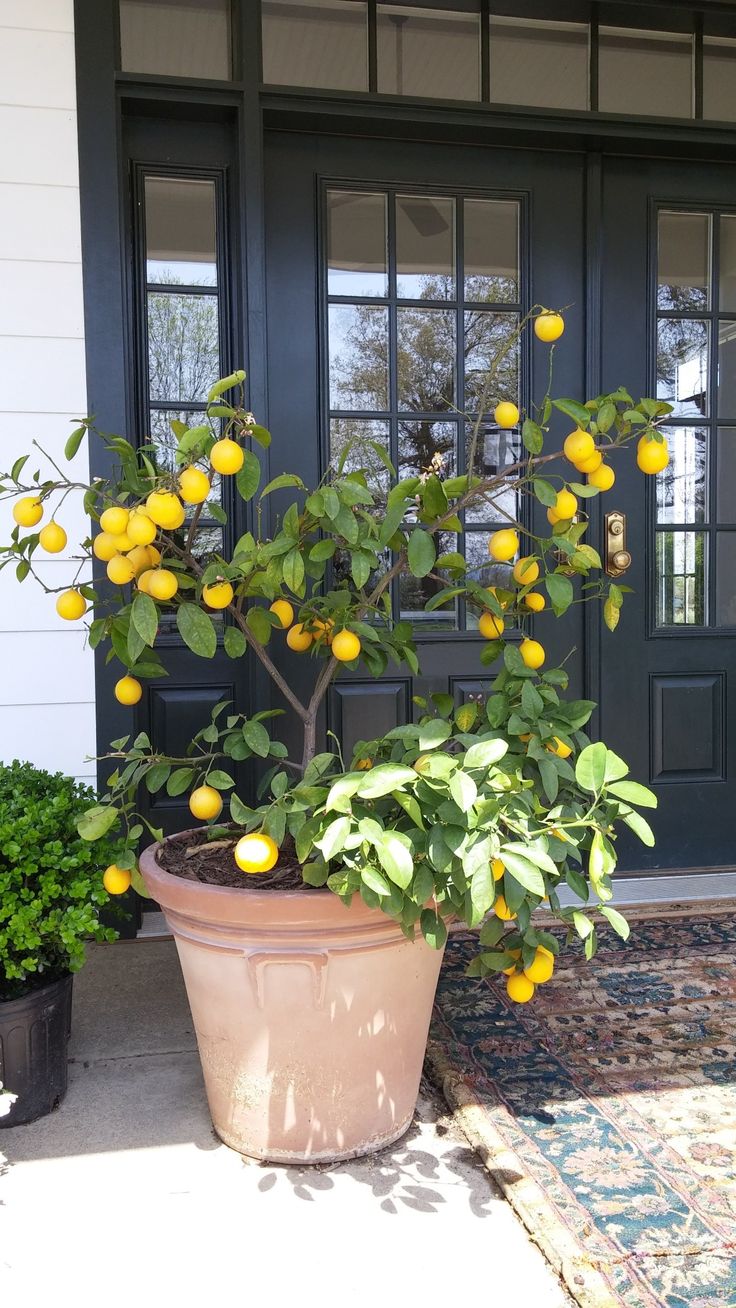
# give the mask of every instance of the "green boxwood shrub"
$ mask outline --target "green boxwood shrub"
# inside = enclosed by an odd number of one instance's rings
[[[100,910],[110,901],[101,879],[106,865],[114,861],[114,847],[103,842],[92,845],[78,836],[77,821],[95,798],[92,790],[59,773],[54,775],[17,760],[8,766],[0,765],[0,1000],[9,1000],[83,966],[87,940],[114,940],[117,933],[100,922]]]

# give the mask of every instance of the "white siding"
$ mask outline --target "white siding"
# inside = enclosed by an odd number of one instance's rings
[[[28,466],[49,471],[49,464],[31,443],[36,439],[52,458],[60,462],[71,419],[86,412],[73,25],[73,0],[0,0],[0,467],[6,470],[21,453],[31,452]],[[19,586],[10,567],[0,574],[0,760],[18,758],[81,777],[94,778],[95,741],[93,660],[81,624],[66,624],[55,614],[54,601],[29,579]],[[80,503],[68,499],[59,515],[72,547],[87,530]],[[38,570],[50,587],[70,583],[77,566],[60,556],[43,563]],[[82,446],[73,469],[82,480],[88,476],[87,450]],[[0,538],[6,539],[12,523],[7,505],[0,506]]]

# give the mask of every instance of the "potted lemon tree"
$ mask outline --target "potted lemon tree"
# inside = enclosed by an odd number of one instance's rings
[[[487,375],[465,474],[446,478],[437,465],[377,489],[348,449],[312,490],[287,473],[260,488],[261,468],[254,446],[271,440],[246,407],[243,372],[216,381],[209,392],[206,423],[189,428],[174,422],[177,468],[160,468],[154,447],[112,440],[120,472],[90,486],[28,477],[23,458],[1,480],[17,523],[3,554],[24,581],[40,553],[65,542],[60,498],[78,489],[94,525],[80,552],[80,583],[56,596],[57,612],[72,622],[89,615],[91,644],[109,641],[121,668],[114,694],[126,706],[141,700],[144,678],[166,674],[159,632],[172,622],[193,653],[211,659],[221,641],[231,659],[256,658],[272,679],[280,705],[302,725],[302,748],[295,758],[273,734],[272,709],[245,716],[221,703],[181,758],[165,757],[143,733],[113,743],[108,794],[81,819],[79,831],[91,842],[114,832],[125,848],[107,879],[109,890],[134,887],[160,902],[176,940],[192,1010],[214,1125],[222,1140],[247,1154],[279,1160],[336,1159],[367,1152],[401,1135],[411,1120],[448,921],[462,921],[480,932],[473,976],[497,973],[511,1000],[526,1003],[553,972],[559,937],[542,928],[534,911],[542,904],[594,953],[600,917],[624,937],[629,927],[611,904],[616,825],[623,822],[649,843],[654,837],[637,807],[655,804],[652,793],[627,778],[627,764],[583,732],[594,705],[567,697],[565,670],[548,666],[544,644],[529,628],[532,616],[561,616],[576,599],[600,600],[608,627],[616,626],[625,589],[607,581],[587,533],[586,501],[612,487],[616,461],[633,442],[640,469],[654,475],[669,459],[662,431],[670,406],[620,390],[582,402],[546,394],[528,415],[494,391],[497,366]],[[390,586],[403,573],[439,581],[428,609],[461,595],[477,618],[490,685],[486,703],[456,706],[445,694],[415,702],[416,720],[358,745],[350,760],[318,740],[318,717],[329,687],[344,666],[382,675],[390,660],[419,671],[411,624],[391,619]],[[463,510],[485,500],[505,519],[501,495],[511,487],[546,506],[549,530],[534,535],[528,513],[494,533],[488,545],[499,581],[488,587],[458,553],[439,552],[440,533],[459,531]],[[270,534],[262,532],[259,510],[228,556],[198,550],[200,522],[215,473],[258,509],[273,491],[293,488],[294,500]],[[138,851],[147,824],[136,808],[140,785],[188,797],[198,827]],[[491,409],[498,427],[521,429],[521,458],[497,476],[481,478],[473,465],[482,419]],[[310,694],[298,696],[273,649],[281,640],[312,669]],[[565,328],[561,315],[536,307],[520,326],[551,346]],[[238,793],[234,772],[251,758],[262,772],[257,795]],[[104,561],[111,588],[93,588],[87,569],[93,557]],[[84,423],[68,441],[70,458],[91,423]],[[571,888],[575,907],[559,898],[562,886]]]

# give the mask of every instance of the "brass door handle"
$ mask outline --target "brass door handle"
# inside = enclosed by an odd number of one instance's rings
[[[605,539],[605,572],[612,577],[619,577],[631,566],[632,556],[626,548],[626,516],[619,511],[612,511],[605,515],[604,523]]]

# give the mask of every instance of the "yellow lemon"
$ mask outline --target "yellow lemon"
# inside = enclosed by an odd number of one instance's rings
[[[126,531],[124,532],[112,537],[117,546],[117,552],[121,554],[127,554],[134,548],[134,544]]]
[[[356,770],[369,770],[373,767],[372,759],[368,757],[365,757],[358,760],[354,765]]]
[[[107,576],[111,583],[122,586],[127,584],[132,581],[135,575],[135,570],[134,566],[129,559],[121,554],[117,554],[107,563]]]
[[[108,894],[113,895],[117,895],[125,893],[129,889],[131,882],[131,874],[129,870],[118,867],[115,863],[107,867],[103,875],[103,885]]]
[[[571,463],[577,464],[591,457],[595,451],[595,443],[593,438],[588,432],[578,428],[569,434],[566,438],[563,446],[564,454]]]
[[[540,572],[539,565],[535,559],[531,558],[520,558],[514,566],[513,573],[514,580],[520,585],[526,585],[531,584],[538,579]]]
[[[86,611],[86,602],[80,592],[74,588],[60,594],[57,598],[55,607],[58,615],[63,619],[73,621],[82,617]]]
[[[497,917],[503,920],[512,920],[516,918],[516,913],[512,912],[507,905],[503,895],[498,895],[493,906],[494,912]]]
[[[129,513],[128,509],[121,506],[112,506],[104,511],[100,518],[100,526],[102,530],[116,536],[120,535],[126,531],[129,518]]]
[[[498,561],[508,561],[517,553],[519,546],[519,538],[517,532],[513,529],[501,529],[491,535],[488,546],[490,556]]]
[[[497,639],[502,635],[505,628],[505,624],[503,619],[489,612],[484,612],[480,617],[478,627],[480,633],[485,639],[490,640]]]
[[[227,608],[233,599],[234,591],[230,582],[224,580],[203,587],[202,597],[206,605],[211,608],[218,610]]]
[[[537,948],[534,959],[530,965],[524,968],[523,975],[534,984],[542,984],[548,981],[553,973],[555,960],[550,951],[542,948]]]
[[[251,833],[241,838],[235,846],[234,855],[236,863],[241,870],[248,873],[261,873],[271,870],[278,861],[279,849],[271,837],[263,833]]]
[[[151,567],[157,567],[161,562],[162,556],[160,551],[154,545],[148,545],[148,550]]]
[[[326,622],[319,618],[311,619],[310,625],[313,630],[313,634],[316,639],[322,638],[330,645],[333,639],[334,621],[329,618]]]
[[[36,497],[24,497],[16,502],[13,507],[12,514],[16,524],[25,527],[33,527],[39,523],[43,515],[43,508],[40,500]]]
[[[527,638],[520,643],[519,650],[523,661],[528,668],[537,669],[544,663],[546,657],[544,647],[538,641]]]
[[[535,334],[539,340],[545,343],[552,343],[559,339],[563,333],[565,325],[562,316],[555,312],[546,310],[534,319],[534,328]]]
[[[60,525],[52,519],[46,526],[42,528],[39,534],[39,542],[42,549],[51,554],[55,554],[61,552],[65,547],[67,543],[67,533]]]
[[[206,501],[211,489],[211,483],[205,472],[194,467],[190,467],[183,470],[179,478],[179,491],[181,498],[185,503],[198,504]]]
[[[571,520],[576,514],[578,507],[578,502],[576,496],[568,490],[563,489],[557,495],[555,507],[555,511],[560,520]]]
[[[526,594],[523,601],[528,608],[534,612],[540,612],[545,608],[546,604],[545,597],[539,592],[533,591]]]
[[[503,970],[504,975],[509,976],[516,972],[516,965],[515,963]],[[506,951],[509,953],[517,960],[521,957],[521,949],[514,949]]]
[[[176,530],[184,522],[185,512],[179,497],[170,491],[153,491],[146,499],[146,513],[156,525],[165,530]]]
[[[205,783],[192,792],[189,799],[189,807],[193,816],[199,820],[209,821],[217,818],[223,809],[223,801],[219,792],[213,787]]]
[[[361,649],[361,643],[359,637],[354,633],[348,630],[342,630],[335,635],[332,641],[332,655],[341,662],[351,661],[359,656]]]
[[[147,546],[151,544],[157,535],[157,528],[149,514],[139,508],[132,511],[129,517],[126,532],[133,545]]]
[[[555,510],[550,506],[547,510],[547,519],[551,526],[555,526],[560,520],[559,516]]]
[[[115,698],[122,704],[128,706],[132,706],[138,703],[142,696],[142,687],[140,682],[134,677],[130,675],[126,675],[117,681],[114,688]]]
[[[494,881],[498,881],[503,877],[505,869],[503,862],[498,858],[494,858],[491,862],[491,868]]]
[[[669,463],[669,450],[666,442],[660,443],[653,440],[649,441],[642,437],[638,443],[637,454],[637,464],[641,471],[649,475],[655,474],[663,470]]]
[[[153,570],[149,568],[140,573],[137,579],[137,589],[145,594],[149,594],[148,584]]]
[[[289,648],[296,652],[304,652],[311,646],[313,639],[311,633],[305,630],[303,624],[299,623],[290,627],[287,633],[286,642]]]
[[[573,753],[572,748],[558,737],[554,735],[553,742],[546,745],[546,749],[563,759],[568,757]]]
[[[283,599],[278,599],[269,606],[271,611],[277,616],[281,624],[282,629],[288,629],[293,624],[294,618],[294,610],[292,604]]]
[[[153,598],[164,602],[170,600],[176,593],[178,589],[178,579],[172,571],[162,568],[154,568],[148,576],[147,585],[147,593]]]
[[[603,460],[603,453],[599,450],[595,448],[593,452],[589,457],[578,460],[574,460],[574,465],[579,472],[587,474],[596,470],[601,464]]]
[[[92,547],[94,555],[100,560],[108,563],[119,551],[116,537],[109,533],[104,531],[99,533],[94,537]]]
[[[496,424],[502,428],[507,429],[513,428],[518,424],[520,415],[519,410],[515,404],[507,401],[503,401],[498,404],[494,411],[494,417]]]
[[[508,997],[513,1001],[517,1003],[526,1003],[532,998],[535,992],[535,986],[525,973],[515,973],[509,976],[506,983],[506,989]]]
[[[151,568],[153,563],[150,548],[146,546],[137,545],[132,547],[127,554],[127,559],[133,567],[136,576]]]
[[[588,484],[596,487],[601,491],[605,492],[611,488],[615,481],[615,473],[613,468],[609,464],[602,463],[599,467],[587,475]]]
[[[213,445],[210,455],[210,462],[215,471],[223,475],[229,475],[236,474],[242,466],[244,461],[244,452],[241,446],[229,438],[225,438],[218,441]]]

